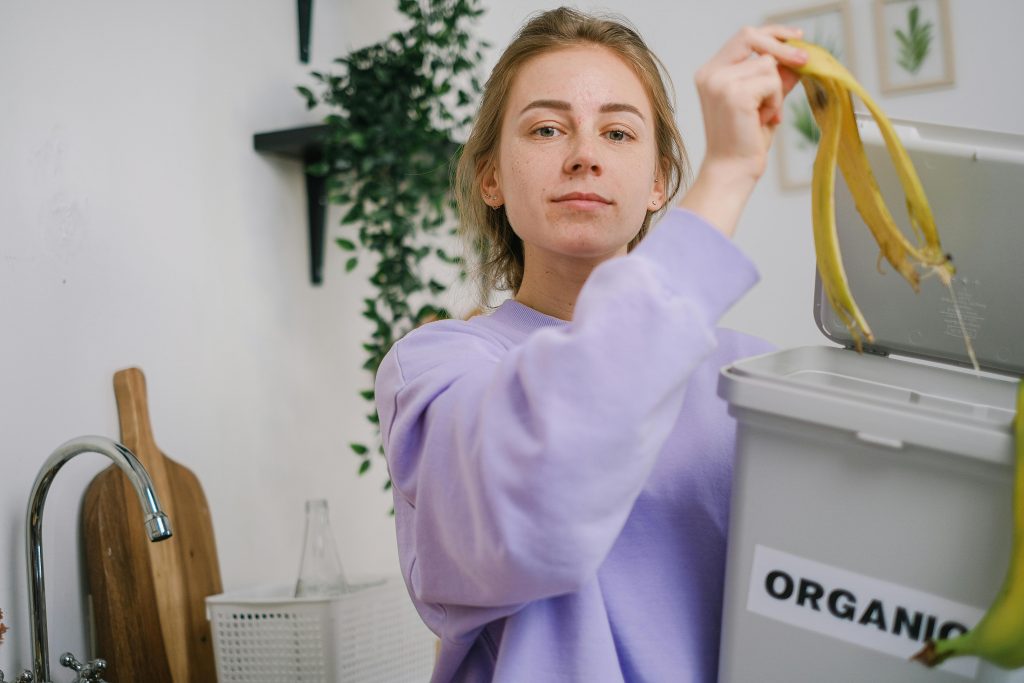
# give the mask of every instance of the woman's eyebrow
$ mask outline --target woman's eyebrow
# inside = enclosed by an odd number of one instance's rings
[[[521,110],[521,114],[532,109],[551,109],[565,111],[571,111],[572,108],[569,102],[550,99],[539,99],[531,102]]]
[[[572,107],[570,103],[566,101],[547,99],[539,99],[531,102],[521,110],[521,114],[529,110],[538,108],[545,109],[551,109],[563,111],[571,111]],[[643,115],[639,109],[633,105],[625,103],[606,103],[599,108],[600,113],[621,112],[626,112],[634,114],[642,120],[645,120]]]
[[[635,115],[642,120],[645,120],[643,115],[637,107],[633,105],[625,103],[607,103],[609,104],[602,105],[599,111],[602,113],[619,112],[627,112]]]

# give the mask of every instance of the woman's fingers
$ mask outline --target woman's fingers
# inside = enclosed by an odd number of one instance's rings
[[[713,58],[699,69],[695,79],[701,102],[707,140],[705,164],[721,177],[724,169],[734,176],[755,183],[763,174],[767,156],[776,128],[782,121],[784,98],[798,80],[792,70],[807,62],[807,54],[783,42],[803,35],[798,29],[774,25],[757,28],[745,28],[730,38]]]
[[[757,59],[764,64],[743,81],[743,85],[757,108],[761,125],[773,126],[780,123],[784,97],[783,85],[778,68],[772,57],[763,56]]]
[[[723,66],[746,60],[753,53],[772,56],[782,64],[792,66],[799,66],[806,62],[807,57],[804,51],[786,44],[782,41],[802,37],[802,30],[778,25],[770,25],[762,27],[745,27],[730,38],[715,56],[708,62],[708,66]]]
[[[777,66],[777,71],[780,77],[782,84],[782,91],[784,96],[789,94],[799,81],[799,75],[791,69],[781,66]]]
[[[766,55],[743,61],[724,68],[709,72],[703,86],[707,93],[731,103],[732,106],[748,111],[755,110],[759,112],[761,124],[765,124],[778,116],[785,95],[784,84],[777,62],[771,57]]]
[[[804,31],[800,28],[779,24],[767,24],[760,27],[762,31],[767,33],[781,40],[798,39],[802,37]]]
[[[803,33],[800,29],[785,26],[771,25],[754,31],[751,35],[751,47],[754,52],[765,55],[771,55],[783,65],[792,66],[801,66],[807,61],[806,51],[787,44],[782,41],[801,38]]]
[[[750,70],[762,73],[769,65],[776,76],[775,81],[778,85],[769,91],[761,92],[762,98],[758,108],[762,125],[776,126],[781,120],[782,100],[795,86],[799,79],[792,69],[806,63],[807,56],[804,51],[786,44],[782,41],[803,36],[801,29],[780,25],[769,25],[758,28],[747,27],[737,32],[709,62],[697,73],[698,85],[715,88],[716,84],[727,83],[733,79],[747,77]]]

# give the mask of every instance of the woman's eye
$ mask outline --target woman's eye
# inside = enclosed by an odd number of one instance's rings
[[[631,137],[626,131],[622,130],[612,130],[607,133],[609,139],[616,142],[622,142],[627,141]]]
[[[537,128],[534,132],[540,137],[545,138],[549,138],[553,137],[557,134],[557,130],[553,127],[549,126],[542,126],[544,127]]]

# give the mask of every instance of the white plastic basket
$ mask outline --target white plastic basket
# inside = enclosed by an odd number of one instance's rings
[[[374,581],[362,583],[351,593],[332,599],[294,598],[291,587],[262,588],[210,596],[206,600],[207,614],[211,624],[219,683],[422,683],[430,678],[435,656],[435,637],[422,623],[399,576]]]

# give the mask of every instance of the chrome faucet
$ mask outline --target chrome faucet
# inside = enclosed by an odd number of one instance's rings
[[[33,658],[33,671],[21,675],[18,680],[33,681],[37,683],[51,683],[50,677],[42,543],[42,514],[47,493],[56,474],[67,461],[80,453],[91,452],[106,455],[125,473],[135,489],[142,505],[147,533],[152,542],[171,538],[170,521],[161,509],[150,477],[135,455],[124,446],[108,438],[97,436],[85,436],[68,441],[57,448],[46,461],[37,476],[29,500],[26,523],[29,594],[29,606],[32,634]],[[77,681],[98,681],[107,664],[102,659],[81,664],[68,652],[61,659],[61,664],[78,672]]]

